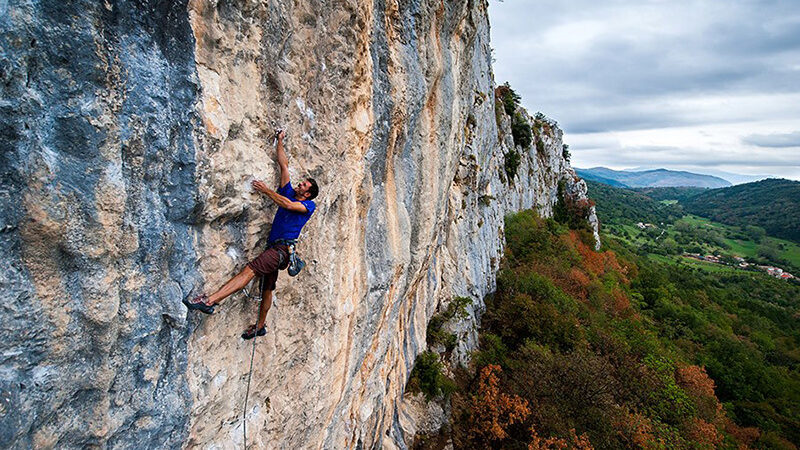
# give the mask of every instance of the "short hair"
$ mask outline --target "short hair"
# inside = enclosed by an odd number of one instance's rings
[[[307,180],[311,185],[308,190],[309,195],[308,200],[312,200],[318,196],[319,192],[319,188],[317,182],[312,178],[308,178]]]

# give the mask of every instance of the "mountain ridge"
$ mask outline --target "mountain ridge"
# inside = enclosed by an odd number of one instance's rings
[[[675,187],[688,186],[710,188],[728,187],[734,185],[730,181],[716,176],[700,174],[686,171],[678,171],[666,169],[656,169],[640,171],[619,171],[603,167],[593,167],[588,169],[578,168],[574,170],[584,179],[601,182],[618,187],[640,188],[645,187]],[[606,180],[611,180],[619,184],[611,184]]]

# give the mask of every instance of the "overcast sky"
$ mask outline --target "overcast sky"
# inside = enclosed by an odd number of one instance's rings
[[[559,122],[571,148],[573,167],[604,166],[617,169],[643,167],[725,171],[745,174],[778,176],[800,180],[800,0],[770,1],[682,1],[612,0],[608,1],[490,0],[490,12],[495,79],[498,84],[508,81],[522,97],[522,103],[530,112],[541,111]]]

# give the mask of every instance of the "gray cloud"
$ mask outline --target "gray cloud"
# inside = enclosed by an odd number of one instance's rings
[[[758,151],[764,147],[781,147],[797,141],[795,133],[786,136],[786,124],[800,119],[800,4],[796,0],[698,1],[572,0],[568,2],[507,0],[489,3],[497,83],[509,81],[531,111],[541,111],[557,120],[565,131],[567,139],[584,136],[602,140],[593,149],[585,139],[580,139],[572,160],[584,159],[596,165],[690,165],[694,159],[699,166],[725,165],[732,168],[777,168],[773,173],[800,175],[797,159],[792,153]],[[608,136],[626,131],[671,129],[690,127],[702,129],[722,124],[735,124],[736,135],[703,134],[705,147],[663,149],[621,146]]]
[[[791,93],[800,91],[800,32],[800,7],[793,1],[741,2],[606,2],[598,3],[582,0],[561,3],[509,1],[490,5],[498,82],[509,80],[522,96],[524,105],[543,111],[559,120],[567,133],[614,130],[623,125],[627,129],[677,126],[690,121],[682,119],[683,111],[653,109],[642,115],[643,103],[650,101],[655,104],[674,98],[702,95],[749,95],[757,93]],[[581,40],[581,32],[586,34],[584,45],[576,51],[569,44]],[[643,15],[641,26],[637,26],[635,15]],[[569,26],[572,21],[578,24],[573,29]],[[606,25],[593,30],[596,24]]]
[[[760,147],[775,148],[800,147],[800,131],[796,131],[792,133],[772,134],[765,135],[755,134],[747,136],[742,139],[743,142]],[[800,155],[797,159],[800,160]]]

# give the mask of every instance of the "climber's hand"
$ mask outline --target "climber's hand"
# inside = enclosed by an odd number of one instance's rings
[[[284,139],[285,135],[285,131],[281,129],[276,131],[276,138],[280,141],[282,141]]]
[[[269,189],[266,184],[262,181],[258,180],[254,180],[251,184],[253,188],[257,191],[264,193],[266,193]]]

